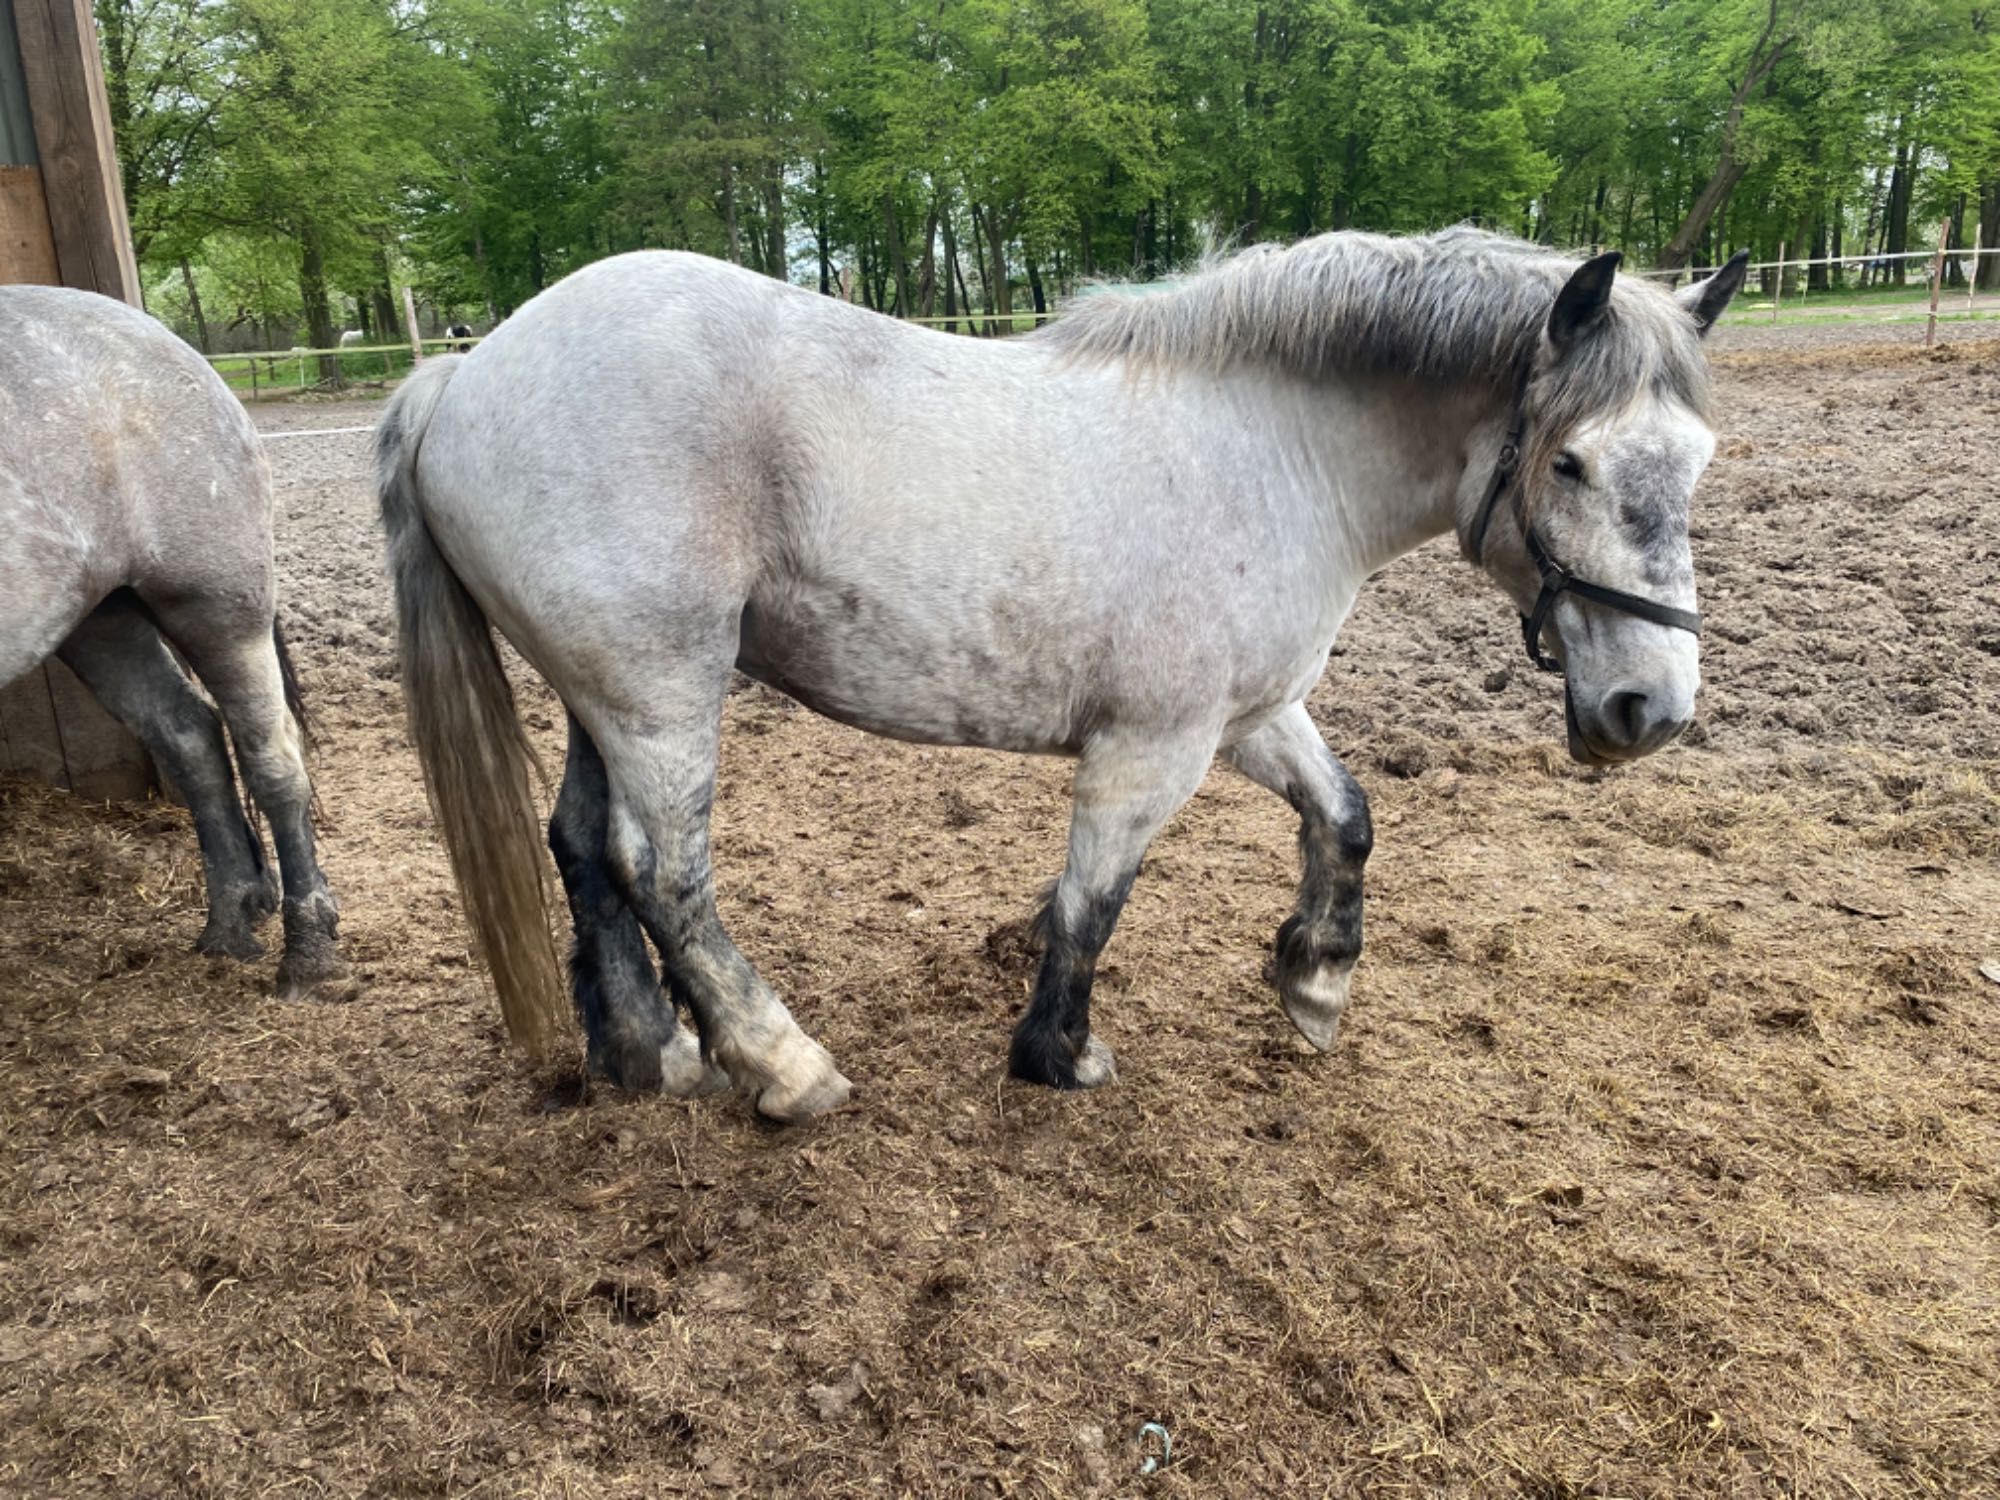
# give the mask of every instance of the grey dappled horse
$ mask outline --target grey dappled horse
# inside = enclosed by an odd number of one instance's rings
[[[733,666],[841,722],[911,740],[1077,757],[1068,863],[1041,918],[1046,952],[1010,1057],[1016,1076],[1067,1088],[1111,1079],[1113,1059],[1087,1022],[1093,971],[1151,839],[1220,757],[1293,804],[1303,821],[1304,882],[1278,941],[1277,983],[1286,1014],[1315,1047],[1331,1046],[1361,942],[1362,874],[1372,839],[1364,794],[1323,742],[1303,704],[1364,579],[1424,540],[1457,529],[1463,548],[1532,618],[1530,652],[1566,669],[1571,751],[1587,762],[1627,760],[1661,747],[1691,719],[1698,677],[1687,507],[1713,446],[1701,335],[1741,283],[1743,261],[1678,295],[1615,276],[1615,254],[1581,264],[1484,232],[1457,230],[1419,239],[1340,234],[1243,253],[1160,291],[1093,296],[1040,336],[991,343],[924,331],[697,256],[644,252],[597,263],[535,299],[467,358],[429,362],[396,396],[380,427],[380,476],[412,729],[472,923],[517,1037],[547,1037],[564,1003],[543,916],[526,751],[488,621],[542,673],[569,708],[569,758],[549,834],[574,919],[573,986],[595,1069],[619,1083],[691,1094],[733,1080],[777,1119],[802,1119],[842,1103],[850,1086],[730,941],[717,917],[707,840],[723,701]],[[700,1031],[699,1051],[663,999],[644,938]]]
[[[253,931],[282,901],[285,950],[279,968],[279,992],[298,995],[336,970],[336,908],[316,861],[296,688],[276,627],[270,478],[256,434],[241,404],[206,362],[156,321],[124,304],[92,293],[35,286],[0,286],[0,685],[13,680],[55,653],[141,741],[192,809],[206,881],[209,916],[196,945],[204,952],[248,958],[263,953]],[[226,721],[250,793],[271,824],[283,885],[274,888],[260,839],[238,796],[223,730]],[[177,649],[221,708],[221,717],[194,689],[167,649]]]

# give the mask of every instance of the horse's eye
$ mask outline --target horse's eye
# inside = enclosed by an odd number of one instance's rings
[[[1573,453],[1563,452],[1558,454],[1553,463],[1554,472],[1563,479],[1580,482],[1585,476],[1585,470],[1582,462]]]

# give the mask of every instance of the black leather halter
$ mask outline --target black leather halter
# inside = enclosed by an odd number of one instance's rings
[[[1515,515],[1529,557],[1539,571],[1541,589],[1532,613],[1522,616],[1524,646],[1531,661],[1544,672],[1561,673],[1563,664],[1544,654],[1540,645],[1543,628],[1558,598],[1566,592],[1633,616],[1699,635],[1702,620],[1697,612],[1682,610],[1577,577],[1552,558],[1528,519],[1519,489],[1514,486],[1521,458],[1526,418],[1519,406],[1502,448],[1488,490],[1477,513],[1471,535],[1471,551],[1475,562],[1484,564],[1484,543],[1493,513],[1503,495],[1515,488]]]

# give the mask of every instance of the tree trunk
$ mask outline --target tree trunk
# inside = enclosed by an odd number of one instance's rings
[[[1884,255],[1895,256],[1907,252],[1913,154],[1910,141],[1899,140],[1891,178],[1884,239]],[[1905,262],[1891,259],[1887,268],[1888,280],[1900,288],[1906,283]]]
[[[734,164],[725,164],[722,169],[721,192],[728,258],[730,262],[739,266],[743,264],[743,255],[736,192]]]
[[[1967,203],[1967,195],[1961,191],[1955,199],[1950,219],[1945,249],[1963,249],[1967,247],[1967,241],[1964,231],[1964,220]],[[1966,286],[1966,278],[1957,260],[1948,256],[1944,268],[1944,284],[1949,288],[1962,289]]]
[[[947,320],[953,320],[958,310],[955,284],[960,280],[956,240],[951,214],[948,209],[942,216],[942,227],[945,262],[944,273],[944,315]],[[956,321],[947,321],[944,329],[948,332],[956,332]]]
[[[895,206],[893,193],[885,191],[881,201],[883,231],[888,248],[889,266],[893,276],[895,300],[894,309],[896,316],[910,316],[914,304],[907,260],[907,249]]]
[[[1820,263],[1809,266],[1806,283],[1808,292],[1818,291],[1823,292],[1829,288],[1828,267],[1823,263],[1828,253],[1828,224],[1823,210],[1816,210],[1811,230],[1809,259]]]
[[[1659,268],[1677,270],[1683,267],[1712,219],[1722,209],[1748,169],[1736,156],[1737,136],[1746,103],[1756,87],[1764,81],[1796,40],[1796,36],[1777,37],[1781,0],[1769,0],[1765,26],[1750,55],[1724,117],[1717,168],[1695,198],[1693,206],[1660,255]]]
[[[210,335],[199,294],[187,259],[184,255],[179,261],[179,270],[189,302],[191,315],[195,325],[199,350],[205,355],[212,352]]]
[[[1844,199],[1835,201],[1831,223],[1831,241],[1830,252],[1833,262],[1829,268],[1828,285],[1832,290],[1842,290],[1845,284],[1844,269],[1841,263],[1843,252],[1843,238],[1845,203]]]
[[[765,186],[765,224],[767,273],[781,281],[789,281],[782,180],[775,175]]]
[[[927,212],[923,241],[923,250],[918,273],[917,302],[918,316],[928,318],[934,315],[937,286],[936,242],[940,214],[939,199],[934,196]]]
[[[1861,242],[1862,269],[1859,284],[1862,289],[1866,289],[1873,279],[1870,263],[1882,207],[1883,169],[1878,162],[1870,187],[1867,212]]]
[[[382,335],[382,342],[396,342],[395,332],[397,321],[391,269],[387,245],[379,247],[377,255],[378,283],[370,292],[375,322]]]
[[[482,231],[476,219],[473,228],[473,251],[475,264],[478,270],[489,330],[499,322],[492,277]]]
[[[992,300],[994,308],[1003,318],[1008,319],[1007,331],[1011,332],[1011,283],[1005,248],[1006,235],[1002,228],[998,209],[988,208],[987,238],[993,259]]]
[[[976,332],[976,326],[969,317],[973,310],[973,300],[960,263],[954,251],[952,259],[952,267],[958,283],[960,307],[967,316],[968,332]]]
[[[816,244],[820,291],[823,296],[833,296],[830,247],[830,231],[826,206],[827,201],[823,158],[816,156],[814,160],[815,212],[814,231]]]
[[[307,320],[309,346],[319,349],[330,349],[335,346],[336,336],[325,279],[323,249],[319,233],[315,227],[309,227],[300,234],[301,256],[300,285],[302,304]],[[337,388],[343,385],[338,355],[326,354],[318,357],[320,378]]]
[[[1253,28],[1253,51],[1243,88],[1244,118],[1251,121],[1267,112],[1260,99],[1258,83],[1266,53],[1269,18],[1266,9],[1261,6],[1256,11]],[[1246,185],[1240,231],[1245,243],[1254,243],[1259,239],[1264,215],[1263,194],[1253,171]]]
[[[1034,311],[1038,314],[1045,314],[1047,310],[1047,303],[1043,284],[1036,261],[1032,255],[1026,258],[1026,268],[1031,290]]]

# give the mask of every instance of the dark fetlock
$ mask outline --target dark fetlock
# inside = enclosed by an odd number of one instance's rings
[[[252,895],[250,902],[253,923],[259,925],[266,919],[280,910],[282,903],[282,886],[276,869],[267,868]]]
[[[278,997],[289,1000],[307,998],[318,985],[345,973],[336,948],[337,909],[331,895],[323,889],[301,900],[286,900],[282,907],[285,944],[277,975]]]
[[[272,909],[266,902],[266,888],[260,881],[245,886],[214,891],[205,925],[195,944],[196,950],[204,955],[254,961],[266,953],[265,945],[253,934]]]
[[[587,1066],[591,1075],[623,1090],[657,1092],[663,1088],[662,1040],[626,1034],[590,1039],[587,1050]]]
[[[1026,1019],[1012,1036],[1009,1071],[1016,1079],[1062,1090],[1087,1090],[1116,1080],[1116,1066],[1110,1047],[1086,1031],[1079,1039],[1055,1028],[1032,1025]]]
[[[727,1074],[703,1058],[695,1031],[678,1019],[655,985],[642,993],[633,982],[635,976],[613,969],[609,974],[582,960],[580,952],[572,954],[572,987],[587,1036],[587,1066],[590,1074],[622,1090],[658,1092],[681,1098],[701,1097],[730,1087]],[[629,996],[621,1003],[611,1003],[621,995]]]

